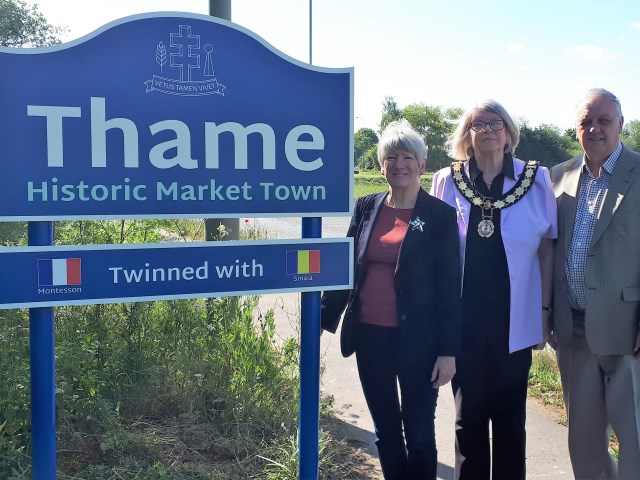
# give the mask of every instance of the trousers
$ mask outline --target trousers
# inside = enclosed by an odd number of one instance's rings
[[[528,379],[532,356],[530,347],[510,354],[508,346],[509,324],[509,310],[476,309],[466,309],[463,335],[463,349],[452,384],[456,407],[456,451],[455,480],[525,480],[526,435],[525,428]],[[489,444],[491,435],[493,445]]]
[[[370,325],[359,323],[356,332],[356,357],[359,375],[364,395],[375,427],[376,441],[381,466],[385,480],[435,480],[437,472],[437,454],[434,422],[438,391],[432,387],[430,378],[435,360],[429,364],[409,366],[403,363],[401,356],[399,328]]]
[[[576,480],[640,480],[640,361],[631,355],[596,355],[590,349],[584,335],[584,312],[573,311],[574,329],[570,345],[558,345],[557,354],[568,420],[569,452]],[[610,432],[613,427],[619,442],[619,462],[615,462],[609,451]]]

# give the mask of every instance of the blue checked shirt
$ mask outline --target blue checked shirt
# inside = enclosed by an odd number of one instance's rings
[[[604,163],[597,178],[592,175],[583,160],[583,164],[578,191],[578,201],[572,238],[567,258],[566,267],[567,286],[570,303],[573,309],[586,310],[586,268],[587,258],[594,229],[608,186],[610,178],[622,150],[622,146],[620,142],[617,147]]]

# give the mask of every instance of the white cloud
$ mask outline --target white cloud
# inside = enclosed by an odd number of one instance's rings
[[[640,21],[637,21],[632,23],[631,22],[630,27],[633,29],[640,30]]]
[[[524,50],[525,46],[523,44],[517,43],[508,43],[506,47],[506,53],[509,55],[514,54],[520,51]]]
[[[583,45],[572,45],[565,50],[566,54],[583,57],[588,60],[597,61],[606,61],[618,59],[622,56],[621,54],[609,51],[604,48],[593,45],[581,44]]]

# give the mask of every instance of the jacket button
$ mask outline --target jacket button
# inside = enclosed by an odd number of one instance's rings
[[[407,319],[406,318],[406,315],[404,314],[402,314],[400,318],[403,320]]]

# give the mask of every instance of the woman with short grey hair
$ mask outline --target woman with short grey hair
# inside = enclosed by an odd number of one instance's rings
[[[460,344],[460,262],[454,209],[432,197],[420,187],[420,177],[425,171],[427,150],[422,138],[405,119],[388,124],[381,136],[377,154],[381,170],[389,186],[387,191],[362,197],[357,200],[348,233],[354,240],[354,289],[325,293],[322,298],[322,328],[334,334],[344,311],[341,332],[341,347],[344,357],[355,353],[362,389],[375,426],[380,463],[386,480],[435,480],[437,469],[434,418],[439,387],[449,382],[455,373]]]

